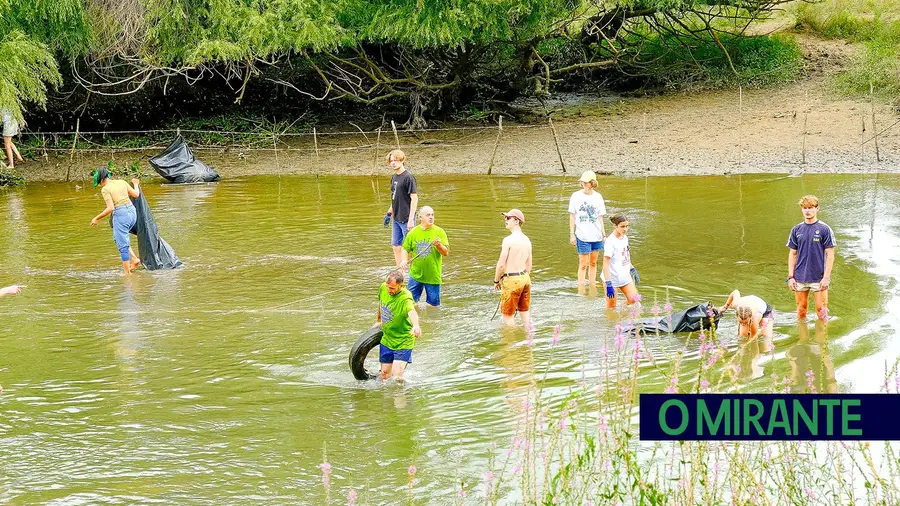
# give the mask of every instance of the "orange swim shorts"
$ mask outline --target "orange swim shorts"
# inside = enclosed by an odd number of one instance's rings
[[[517,310],[520,312],[529,311],[531,287],[529,274],[525,273],[519,275],[507,276],[502,279],[501,288],[501,314],[508,316],[514,315]]]

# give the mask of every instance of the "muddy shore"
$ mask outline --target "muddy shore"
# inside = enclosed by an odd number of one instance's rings
[[[889,106],[874,105],[877,130],[893,126],[878,137],[878,162],[873,138],[872,105],[863,101],[832,99],[822,78],[772,89],[733,90],[609,101],[607,97],[580,97],[580,102],[555,109],[553,116],[560,149],[567,173],[575,176],[585,170],[623,176],[658,176],[757,173],[843,173],[900,172],[900,129],[898,112]],[[225,178],[249,175],[295,174],[338,174],[361,175],[384,174],[383,156],[396,142],[390,130],[377,138],[374,134],[318,135],[315,145],[311,136],[280,139],[277,150],[260,144],[253,148],[205,148],[193,145],[196,156],[215,168]],[[400,133],[399,142],[408,155],[408,167],[416,173],[487,174],[497,137],[497,128]],[[563,174],[553,135],[547,123],[511,124],[507,120],[494,157],[493,175]],[[114,153],[77,151],[71,160],[68,151],[48,152],[47,157],[21,164],[20,171],[28,181],[54,181],[83,179],[94,168],[112,160],[119,166],[138,160],[147,172],[151,171],[147,159],[160,149]]]

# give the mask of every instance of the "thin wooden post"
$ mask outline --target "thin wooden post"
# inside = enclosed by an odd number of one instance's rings
[[[743,127],[743,105],[742,86],[739,86],[739,121],[738,138],[739,160],[739,166],[743,164],[743,141],[742,137]]]
[[[549,126],[553,135],[554,140],[556,149],[563,173],[566,173],[566,168],[560,148],[556,131],[552,121],[552,117],[548,116]]]
[[[280,171],[280,168],[278,160],[277,147],[277,140],[275,131],[273,130],[272,136],[273,138],[273,144],[274,154],[276,166],[276,171],[279,171]],[[279,172],[279,176],[280,176],[280,172]]]
[[[870,93],[871,115],[872,127],[876,156],[876,161],[880,163],[880,151],[878,141],[878,131],[876,121],[876,117],[874,99],[874,87],[872,82],[870,80]]]
[[[73,162],[74,153],[75,151],[80,130],[80,118],[77,118],[76,123],[76,129],[70,154],[70,164],[67,165],[66,172],[66,177],[65,181],[68,182],[70,178],[70,173],[71,165]]]
[[[498,132],[493,149],[490,159],[489,166],[487,174],[491,176],[496,154],[498,149],[502,134],[502,120],[504,116],[500,115],[498,125]]]
[[[400,145],[399,138],[396,126],[394,121],[392,119],[391,124],[392,128],[395,138],[396,148],[400,150]]]
[[[382,128],[380,125],[377,129],[377,133],[376,142],[373,155],[373,172],[377,174],[378,168],[378,158],[380,147],[380,139]]]
[[[319,158],[319,153],[317,139],[317,130],[315,126],[313,130],[314,143],[315,151],[317,158]]]
[[[866,129],[865,120],[865,114],[861,112],[861,142],[860,146],[861,150],[861,159],[864,160],[865,158],[865,133]]]
[[[806,165],[806,138],[808,130],[807,125],[808,127],[808,111],[804,115],[804,127],[802,139],[802,164]]]

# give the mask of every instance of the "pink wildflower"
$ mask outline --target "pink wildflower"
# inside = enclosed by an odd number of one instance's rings
[[[615,345],[617,349],[621,349],[624,347],[626,339],[624,335],[625,334],[619,333],[615,336]]]
[[[636,294],[634,297],[634,299],[636,302],[640,302],[642,300],[642,296],[640,294]]]
[[[416,474],[417,470],[416,466],[414,465],[410,465],[408,469],[408,473],[409,477],[412,477]]]
[[[330,488],[330,479],[331,471],[332,467],[330,463],[325,462],[319,465],[319,466],[322,471],[322,479],[323,485],[326,490]]]
[[[668,387],[665,389],[665,393],[669,394],[673,394],[677,391],[676,389],[678,381],[677,377],[673,375],[670,379],[670,383]]]
[[[651,312],[653,315],[657,315],[660,313],[661,309],[659,305],[658,304],[654,304],[651,308]]]
[[[601,349],[601,353],[605,356],[609,354],[609,349],[605,343]],[[898,386],[898,390],[900,390],[900,386]],[[900,376],[897,377],[900,378]],[[900,383],[897,384],[900,385]]]
[[[569,413],[567,409],[562,412],[561,418],[559,422],[559,429],[564,431],[567,427],[567,421]]]
[[[514,465],[513,470],[514,474],[517,475],[521,475],[522,471],[522,469],[520,465]]]
[[[700,382],[700,386],[701,390],[705,390],[709,389],[710,385],[710,383],[709,381],[704,379]]]
[[[672,306],[671,304],[667,302],[664,306],[664,311],[668,314],[670,314],[672,311]]]
[[[358,494],[355,490],[351,489],[348,494],[348,506],[355,506],[356,502],[358,498]]]

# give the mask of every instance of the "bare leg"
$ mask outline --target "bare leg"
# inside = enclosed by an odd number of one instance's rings
[[[381,363],[381,369],[379,378],[382,380],[386,380],[390,377],[392,368],[392,363]]]
[[[579,290],[583,289],[585,283],[585,279],[588,269],[589,260],[590,254],[578,254],[579,263],[577,275],[577,282]]]
[[[796,291],[795,294],[796,308],[798,319],[805,319],[807,314],[808,303],[808,299],[809,291]]]
[[[513,326],[517,323],[515,323],[515,318],[514,314],[512,315],[504,315],[506,314],[502,315],[504,323],[509,326]]]
[[[21,155],[17,149],[17,148],[11,138],[10,141],[10,145],[14,154],[19,162],[24,162],[24,161]]]
[[[391,373],[391,377],[399,381],[404,380],[404,375],[405,369],[408,363],[404,361],[396,360],[392,363]]]
[[[590,253],[588,265],[588,275],[591,288],[592,287],[596,286],[597,280],[597,267],[600,251],[594,251]]]
[[[816,309],[816,313],[819,319],[824,321],[827,316],[827,304],[828,292],[827,288],[824,290],[814,292],[814,298]]]
[[[141,264],[141,260],[139,258],[135,253],[133,249],[129,247],[130,263],[132,271],[133,270],[139,265]]]
[[[14,161],[12,149],[12,138],[3,136],[4,147],[8,160],[8,167],[13,168],[15,164]]]
[[[606,307],[609,309],[614,309],[616,306],[616,298],[614,294],[613,297],[607,297],[606,300]]]
[[[519,312],[520,317],[523,324],[527,327],[531,322],[530,311],[522,311],[524,312]]]
[[[626,297],[627,303],[628,305],[634,304],[637,300],[638,292],[634,283],[632,282],[624,286],[620,287],[620,289]]]
[[[125,274],[131,274],[132,270],[132,268],[130,262],[126,260],[127,261],[122,261],[123,268],[125,272]]]
[[[395,265],[399,268],[401,264],[402,260],[402,246],[392,246],[395,260]]]

